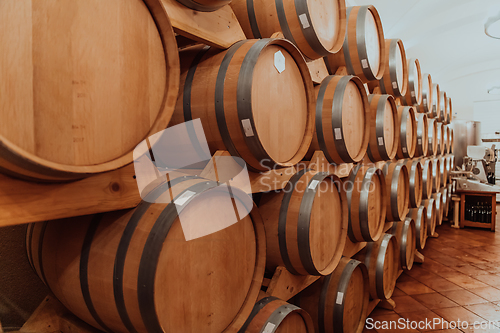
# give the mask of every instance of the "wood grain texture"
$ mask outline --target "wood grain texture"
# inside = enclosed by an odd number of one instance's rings
[[[379,85],[383,94],[389,94],[395,97],[404,97],[408,88],[408,65],[404,48],[403,43],[400,39],[385,39],[385,53],[382,59],[385,64],[385,71],[381,80],[379,81]]]
[[[417,111],[419,111],[418,107],[422,102],[423,76],[422,74],[419,59],[408,59],[407,65],[408,67],[407,90],[404,98],[406,105],[411,106],[417,106]]]
[[[400,221],[404,219],[409,209],[409,194],[410,190],[409,181],[409,173],[406,165],[396,162],[387,162],[382,169],[385,177],[385,185],[387,196],[385,199],[386,211],[386,221],[390,222],[393,221]]]
[[[390,95],[378,95],[374,94],[369,96],[370,110],[370,137],[367,155],[372,162],[391,160],[396,156],[400,138],[400,132],[398,129],[398,113],[394,98]]]
[[[107,171],[121,167],[132,161],[132,151],[139,142],[149,135],[165,128],[173,111],[174,99],[178,92],[179,62],[174,34],[166,13],[158,0],[134,1],[67,1],[54,0],[38,2],[8,0],[0,3],[0,41],[7,47],[0,59],[0,75],[6,79],[0,86],[2,101],[0,115],[4,120],[0,125],[0,169],[20,177],[53,181],[81,178],[87,175]]]

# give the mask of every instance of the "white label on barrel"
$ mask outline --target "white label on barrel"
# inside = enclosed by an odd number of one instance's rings
[[[263,333],[272,333],[274,330],[276,326],[275,324],[271,323],[267,323],[267,324],[262,332]]]
[[[187,190],[173,202],[177,205],[180,206],[182,206],[192,197],[197,193],[189,190]]]
[[[242,122],[242,124],[246,137],[250,137],[254,136],[254,132],[252,127],[250,119],[244,119],[240,122]]]
[[[397,86],[397,82],[392,82],[393,89],[397,89],[398,85]]]
[[[418,140],[418,144],[421,145],[422,143],[422,139],[419,138]]]
[[[299,18],[301,22],[303,29],[309,28],[310,26],[310,24],[306,14],[305,13],[300,15],[299,14]]]
[[[411,91],[411,97],[415,97],[415,92],[413,91]]]
[[[363,68],[365,69],[369,67],[367,59],[362,59],[361,62]]]
[[[308,187],[309,189],[314,190],[316,188],[320,181],[316,180],[312,180]]]
[[[342,133],[341,128],[335,128],[334,131],[335,135],[335,139],[338,140],[342,140]]]
[[[402,149],[403,153],[407,153],[407,148],[406,147],[402,147]]]
[[[341,305],[343,302],[344,293],[340,292],[338,292],[337,295],[336,304]]]
[[[379,146],[383,146],[384,143],[383,138],[384,137],[378,137],[378,142]]]
[[[277,70],[280,74],[285,70],[285,58],[282,52],[281,51],[277,51],[274,55],[274,65]]]

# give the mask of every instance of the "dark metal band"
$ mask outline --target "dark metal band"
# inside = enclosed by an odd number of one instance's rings
[[[416,237],[418,245],[421,247],[425,238],[425,234],[423,234],[424,225],[425,221],[425,217],[423,213],[424,208],[425,209],[427,210],[425,206],[421,206],[417,208],[414,209],[417,209],[417,215],[415,220]],[[423,237],[420,236],[424,235],[423,236]]]
[[[389,55],[389,75],[391,83],[391,89],[395,97],[402,97],[401,91],[401,87],[399,87],[399,84],[397,80],[397,66],[396,62],[397,56],[397,49],[398,39],[392,39],[390,44]],[[395,89],[392,84],[395,82],[397,86]],[[404,62],[405,61],[407,60],[402,58]]]
[[[249,325],[257,314],[262,310],[265,306],[274,301],[279,300],[278,298],[271,296],[262,299],[257,302],[254,306],[249,316],[244,324],[238,332],[239,333],[245,333]]]
[[[299,210],[299,214],[297,224],[297,241],[299,256],[304,269],[311,275],[322,275],[317,269],[312,258],[310,242],[310,222],[314,200],[321,182],[330,175],[324,172],[319,172],[311,178],[303,195],[302,198]],[[314,188],[310,188],[311,184],[316,181],[318,182]]]
[[[365,241],[373,241],[372,237],[370,233],[369,224],[369,215],[368,217],[369,209],[369,190],[372,179],[375,174],[377,169],[373,167],[367,170],[362,181],[359,204],[360,208],[359,211],[359,215],[360,227],[362,236]]]
[[[359,164],[354,166],[349,175],[348,182],[345,183],[350,184],[352,185],[351,190],[347,189],[346,191],[346,195],[348,207],[348,235],[351,241],[353,242],[357,242],[357,241],[354,235],[352,227],[351,206],[353,190],[354,190],[354,185],[357,173],[358,173],[362,165],[360,164]]]
[[[169,232],[171,227],[180,213],[196,196],[195,194],[181,206],[170,202],[158,217],[149,234],[140,260],[137,285],[137,294],[140,311],[143,322],[148,332],[153,333],[162,333],[163,331],[158,316],[155,305],[155,280],[158,262],[164,242]],[[188,190],[193,192],[199,194],[207,190],[218,186],[217,182],[212,181],[208,181],[193,185],[178,195],[177,198]]]
[[[265,325],[264,325],[259,333],[275,333],[279,327],[281,323],[291,312],[295,311],[300,310],[300,308],[291,304],[287,304],[279,307],[271,314],[267,320]],[[270,331],[266,328],[268,323],[274,324],[274,328]]]
[[[384,114],[385,108],[385,104],[389,97],[388,95],[384,95],[379,97],[377,106],[376,119],[376,124],[377,150],[383,160],[389,160],[390,158],[388,154],[387,149],[385,142],[384,131],[384,121],[385,119]],[[381,137],[383,145],[380,145],[378,141]]]
[[[196,11],[207,12],[212,12],[217,10],[223,7],[226,3],[216,6],[207,6],[199,3],[192,0],[176,0],[180,3],[187,7]]]
[[[241,157],[234,144],[230,135],[225,116],[224,101],[224,92],[226,75],[231,61],[234,55],[237,51],[246,41],[240,41],[229,48],[222,61],[217,75],[214,98],[215,106],[215,112],[218,128],[223,142],[231,156]]]
[[[287,242],[287,236],[286,232],[287,228],[287,215],[290,202],[291,198],[293,194],[297,183],[300,179],[306,172],[311,171],[308,169],[302,169],[292,176],[288,182],[283,190],[284,191],[284,195],[282,199],[279,216],[278,227],[278,238],[279,246],[281,257],[286,269],[292,274],[299,275],[295,268],[294,268],[292,264],[288,253]]]
[[[338,82],[335,90],[333,98],[332,113],[332,131],[334,134],[334,140],[336,149],[339,155],[345,163],[350,163],[354,162],[351,157],[350,157],[345,143],[344,134],[342,123],[343,112],[348,110],[343,110],[343,105],[345,92],[348,84],[354,76],[343,76]],[[335,134],[335,129],[339,127],[341,135],[339,140]]]
[[[416,59],[410,59],[411,66],[408,66],[408,86],[407,88],[410,96],[410,100],[413,105],[417,104],[417,103],[418,95],[417,97],[415,86],[418,86],[418,72],[414,72],[417,68],[417,66]],[[412,91],[415,95],[416,96],[412,96]],[[412,65],[415,64],[415,66]]]
[[[189,180],[202,178],[194,176],[184,176],[162,184],[149,193],[134,211],[123,232],[116,252],[113,273],[113,287],[115,303],[117,310],[122,321],[127,330],[131,333],[138,333],[131,321],[126,308],[124,295],[123,282],[125,262],[129,246],[136,229],[143,216],[154,202],[166,191],[177,184]]]
[[[333,326],[334,332],[344,332],[344,313],[345,299],[350,280],[353,273],[358,266],[363,264],[357,260],[351,259],[345,267],[341,275],[338,286],[336,296],[338,297],[339,293],[343,293],[342,301],[339,305],[339,299],[336,299],[334,306],[333,313]],[[320,314],[325,311],[320,310]]]
[[[419,114],[418,117],[417,136],[417,140],[416,153],[420,156],[424,156],[424,142],[426,138],[428,141],[428,132],[427,135],[427,139],[425,136],[424,130],[425,126],[424,121],[427,122],[427,119],[425,118],[425,114]]]
[[[331,54],[328,50],[327,51],[319,39],[317,34],[314,28],[310,15],[307,3],[307,1],[299,0],[294,1],[297,17],[300,23],[301,30],[308,44],[311,48],[317,55],[322,57]],[[309,26],[305,28],[300,19],[301,15],[306,15],[307,21],[308,19]]]
[[[46,221],[41,225],[41,229],[39,237],[38,248],[38,261],[40,273],[40,277],[46,286],[50,288],[45,275],[43,263],[43,244],[46,230],[48,225],[48,221]]]
[[[26,236],[26,252],[29,263],[35,273],[36,273],[35,266],[34,268],[32,249],[32,244],[33,234],[35,226],[35,223],[31,223],[27,225]]]
[[[315,116],[316,126],[316,133],[320,149],[324,152],[325,156],[330,163],[334,163],[334,162],[326,146],[323,129],[322,119],[323,109],[323,105],[326,91],[330,82],[334,77],[333,75],[328,75],[322,82],[319,89],[316,105],[316,112]]]
[[[412,205],[416,206],[417,202],[416,184],[417,180],[417,174],[418,164],[421,162],[414,160],[416,161],[413,161],[409,170],[409,182],[410,194],[409,198],[412,204]]]
[[[346,67],[347,72],[351,75],[356,75],[352,61],[350,57],[350,53],[349,44],[351,34],[350,34],[348,29],[346,29],[346,33],[345,38],[343,45],[343,50]],[[347,26],[348,24],[350,15],[353,8],[354,7],[348,7],[346,10]],[[331,71],[329,72],[333,74]],[[359,18],[359,14],[358,17],[356,18]]]
[[[253,35],[253,38],[257,39],[261,39],[262,38],[258,25],[257,19],[256,17],[254,4],[254,0],[247,0],[246,3],[250,27]]]
[[[237,106],[240,129],[243,134],[245,142],[253,156],[264,166],[271,168],[273,168],[275,164],[265,150],[260,141],[257,133],[252,110],[252,85],[254,68],[262,51],[272,40],[267,38],[265,39],[259,40],[250,48],[242,62],[238,79],[237,88]],[[250,123],[252,128],[253,134],[252,136],[246,136],[242,121],[247,119]]]
[[[283,0],[275,0],[276,10],[277,10],[277,14],[281,29],[285,38],[292,42],[295,45],[297,45],[294,38],[288,23],[284,6]]]
[[[385,293],[384,282],[384,273],[385,257],[388,247],[390,241],[393,236],[390,234],[385,234],[382,239],[377,256],[376,263],[376,273],[375,271],[376,280],[375,282],[377,295],[382,299],[386,299]]]
[[[112,330],[104,323],[102,319],[97,312],[94,306],[91,295],[88,280],[88,267],[91,247],[92,245],[93,239],[101,221],[104,214],[97,214],[93,216],[93,217],[88,227],[84,240],[81,251],[80,262],[80,284],[81,290],[86,306],[94,320],[106,331],[111,332]]]
[[[409,155],[410,150],[408,146],[408,144],[406,135],[407,129],[407,119],[409,115],[409,111],[411,107],[407,106],[405,107],[404,107],[401,115],[400,130],[400,142],[403,156],[406,158],[410,158],[410,153]],[[404,147],[406,150],[406,154],[403,150]]]
[[[404,165],[397,163],[393,170],[391,182],[391,194],[390,192],[391,212],[393,218],[399,218],[398,201],[398,189],[399,177],[402,169]],[[393,162],[389,162],[387,163],[391,163]]]

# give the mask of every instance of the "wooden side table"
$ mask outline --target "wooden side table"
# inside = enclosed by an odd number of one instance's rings
[[[490,229],[491,231],[495,231],[496,219],[496,194],[498,193],[492,192],[468,191],[457,191],[457,195],[460,195],[460,228],[469,227],[474,227]],[[490,223],[476,222],[469,221],[465,219],[465,205],[467,197],[475,197],[477,200],[477,197],[484,197],[484,201],[491,202],[492,211]]]

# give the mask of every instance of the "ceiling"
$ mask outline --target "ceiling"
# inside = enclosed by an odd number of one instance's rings
[[[500,86],[500,40],[491,38],[484,34],[484,23],[489,15],[497,14],[500,10],[500,0],[346,0],[347,6],[355,6],[372,4],[376,7],[381,17],[384,30],[385,38],[400,38],[404,42],[407,58],[418,58],[423,72],[431,74],[433,81],[452,98],[453,113],[458,119],[473,120],[474,102],[500,100],[500,95],[493,95],[487,94],[487,87],[495,83]]]

